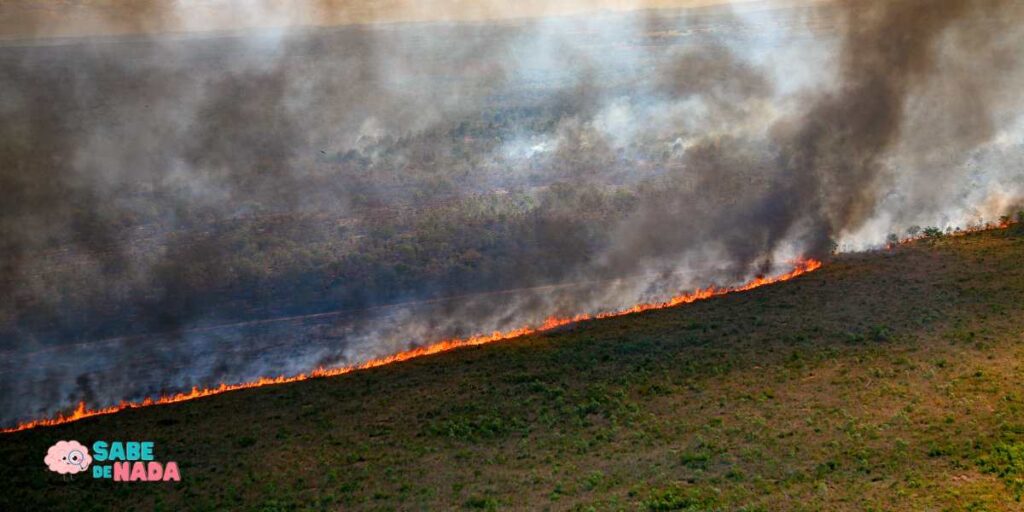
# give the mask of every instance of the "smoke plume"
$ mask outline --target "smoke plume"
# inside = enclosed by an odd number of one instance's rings
[[[968,227],[1014,211],[1024,202],[1024,118],[1019,97],[1024,7],[1010,0],[850,1],[807,3],[751,3],[681,10],[650,3],[528,3],[512,9],[484,1],[470,8],[430,2],[399,15],[346,2],[312,2],[291,10],[270,2],[212,4],[197,12],[162,1],[88,10],[90,37],[75,38],[46,10],[34,10],[0,48],[0,307],[0,403],[5,423],[51,414],[83,399],[94,406],[192,388],[359,363],[422,343],[537,324],[546,318],[621,309],[711,284],[726,286],[789,269],[794,259],[875,247],[918,226]],[[0,10],[0,28],[17,17]],[[247,28],[235,31],[224,12]]]

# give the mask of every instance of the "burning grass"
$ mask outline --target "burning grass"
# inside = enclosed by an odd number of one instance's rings
[[[789,280],[820,268],[823,263],[812,259],[795,261],[792,270],[776,276],[761,276],[741,285],[730,287],[710,287],[678,295],[665,302],[638,304],[626,309],[595,314],[581,314],[571,317],[548,317],[541,325],[524,327],[503,332],[496,332],[459,339],[444,340],[414,348],[381,358],[373,359],[357,365],[335,368],[317,368],[311,372],[290,376],[262,377],[253,381],[231,384],[224,383],[212,388],[202,388],[194,387],[189,391],[135,401],[123,401],[115,405],[90,409],[84,402],[80,402],[74,411],[51,418],[45,418],[23,422],[12,428],[0,429],[0,433],[9,433],[34,428],[64,424],[95,416],[111,414],[125,410],[187,401],[239,390],[297,382],[311,379],[340,376],[352,372],[401,362],[416,358],[440,353],[459,348],[479,345],[518,338],[547,331],[571,324],[589,320],[610,318],[677,306],[731,293],[748,291],[759,287]]]
[[[1019,510],[1020,447],[1024,439],[1024,402],[1019,387],[1024,325],[1024,238],[1008,229],[914,242],[875,254],[842,256],[820,270],[790,282],[694,304],[585,323],[576,328],[526,335],[513,342],[470,348],[328,379],[251,389],[190,402],[137,410],[0,436],[0,509],[293,510],[316,509],[371,510],[394,509],[665,510]],[[163,453],[181,463],[181,483],[133,489],[82,479],[64,483],[40,465],[45,449],[57,439],[95,440],[112,438],[155,440]]]

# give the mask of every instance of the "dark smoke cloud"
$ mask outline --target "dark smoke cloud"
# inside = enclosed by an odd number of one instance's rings
[[[1002,97],[1005,109],[1005,90],[991,84],[1014,79],[1019,60],[1007,55],[1008,43],[1020,41],[1020,30],[1011,29],[1006,19],[1023,19],[1017,2],[970,1],[904,2],[845,2],[822,7],[841,19],[842,42],[838,58],[838,83],[833,87],[801,93],[807,107],[774,122],[765,141],[709,136],[687,151],[685,173],[673,182],[687,187],[643,206],[641,214],[626,224],[621,238],[627,242],[613,257],[614,265],[633,265],[637,254],[670,258],[708,241],[724,245],[723,252],[742,274],[764,266],[779,247],[797,241],[805,254],[824,258],[835,241],[861,229],[876,216],[892,182],[892,173],[921,177],[919,187],[946,201],[952,185],[949,174],[964,174],[964,169],[933,161],[934,154],[962,156],[991,139],[996,130],[994,97]],[[722,46],[713,51],[677,61],[683,78],[669,81],[668,90],[686,94],[696,89],[715,106],[716,119],[730,119],[729,110],[767,93],[763,75],[735,58]],[[977,67],[967,71],[961,63],[943,63],[943,37],[971,46],[970,55],[959,55]],[[931,118],[909,125],[907,106],[921,95],[929,98]],[[899,157],[909,166],[893,170],[886,159],[903,143]],[[760,179],[768,182],[767,194],[755,186],[743,187]],[[913,204],[912,210],[929,208],[923,204]]]
[[[1010,1],[842,2],[801,9],[726,9],[541,19],[498,23],[390,25],[212,35],[99,38],[0,47],[0,258],[0,404],[5,422],[50,413],[81,399],[97,405],[151,394],[352,363],[406,349],[410,344],[536,324],[548,316],[619,309],[710,284],[726,285],[788,269],[790,259],[826,255],[833,245],[869,247],[914,224],[961,225],[1002,215],[1024,198],[1021,153],[1024,127],[1019,102],[1022,7]],[[111,24],[145,34],[183,21],[170,3],[140,3],[146,10],[109,10]]]
[[[937,73],[937,40],[950,27],[981,8],[996,8],[1000,2],[982,1],[947,1],[928,4],[909,2],[846,2],[841,5],[846,26],[840,62],[840,86],[815,101],[810,111],[779,126],[777,138],[781,154],[779,166],[789,180],[781,194],[793,197],[800,208],[795,214],[821,219],[822,225],[813,249],[820,254],[830,238],[862,226],[875,212],[885,171],[882,159],[899,141],[904,131],[905,107],[912,94]],[[991,137],[991,111],[979,96],[973,96],[980,101],[970,107],[972,125],[962,125],[965,130],[954,139],[975,145]],[[951,96],[970,95],[972,89],[957,87],[950,91]],[[980,34],[975,34],[976,49],[983,51],[988,44]],[[942,73],[941,80],[958,80],[956,76]],[[785,218],[787,226],[794,220]]]

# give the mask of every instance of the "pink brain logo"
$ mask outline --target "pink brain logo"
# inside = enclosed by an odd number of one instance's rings
[[[92,461],[92,459],[86,447],[78,442],[73,441],[59,441],[54,445],[49,448],[44,460],[49,469],[60,474],[76,474],[87,470]]]

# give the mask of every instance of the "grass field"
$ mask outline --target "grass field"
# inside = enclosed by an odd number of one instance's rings
[[[1024,236],[1002,230],[913,243],[881,253],[841,256],[817,272],[786,283],[667,310],[581,324],[565,330],[445,354],[340,377],[238,392],[185,403],[143,409],[0,437],[0,510],[437,510],[460,509],[593,510],[1021,510],[1024,469]],[[181,483],[113,483],[80,475],[68,483],[41,463],[48,446],[59,439],[154,440],[157,460],[176,460],[181,466]]]

